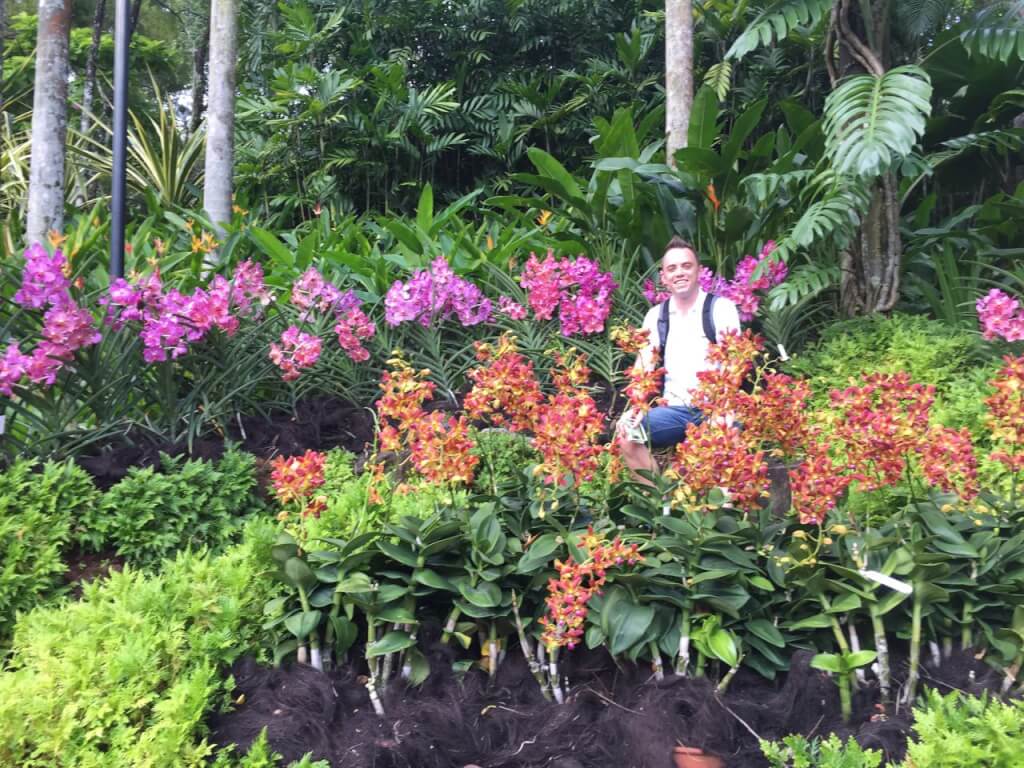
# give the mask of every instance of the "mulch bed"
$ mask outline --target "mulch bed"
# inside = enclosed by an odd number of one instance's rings
[[[215,460],[223,454],[226,440],[239,444],[241,448],[263,459],[299,454],[307,450],[327,450],[338,446],[358,454],[373,440],[374,424],[371,413],[366,409],[339,398],[317,397],[298,402],[295,412],[271,412],[268,418],[260,414],[243,417],[240,424],[230,424],[226,437],[208,435],[194,442],[190,457]],[[140,432],[131,432],[117,440],[106,444],[93,453],[77,458],[78,464],[92,475],[98,487],[108,489],[124,477],[131,467],[159,466],[161,452],[177,457],[188,452],[187,444],[154,440],[150,435]]]
[[[246,658],[232,669],[240,705],[210,723],[216,744],[235,744],[244,751],[265,727],[271,746],[288,760],[298,760],[306,753],[346,768],[629,768],[670,768],[672,747],[682,743],[723,757],[728,768],[762,768],[767,765],[753,733],[772,741],[789,734],[852,736],[865,747],[882,750],[890,762],[902,760],[912,723],[909,712],[881,715],[876,688],[870,684],[855,694],[853,718],[848,725],[842,722],[836,685],[823,673],[809,668],[810,652],[798,652],[784,681],[770,682],[752,672],[740,671],[725,696],[717,696],[709,679],[668,676],[661,682],[652,681],[648,669],[616,667],[603,651],[571,653],[566,668],[574,685],[564,705],[546,703],[520,655],[514,654],[502,663],[493,684],[477,669],[456,680],[451,671],[452,650],[437,643],[427,649],[432,672],[421,688],[404,688],[394,683],[383,698],[387,717],[379,718],[373,712],[361,679],[348,667],[325,674],[303,665],[267,669]],[[934,669],[924,669],[924,682],[945,692],[954,689],[978,693],[998,687],[998,674],[968,653],[957,653]]]
[[[74,599],[80,599],[83,585],[99,578],[104,578],[112,572],[122,570],[125,560],[111,550],[98,553],[80,551],[73,551],[63,557],[69,568],[64,575],[65,582],[70,586],[69,594]]]

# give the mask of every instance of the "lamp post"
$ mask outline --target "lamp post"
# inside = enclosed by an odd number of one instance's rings
[[[111,231],[110,278],[124,277],[126,192],[127,107],[130,33],[130,0],[115,0],[114,69],[114,100],[112,149],[113,153],[113,169],[111,199]]]

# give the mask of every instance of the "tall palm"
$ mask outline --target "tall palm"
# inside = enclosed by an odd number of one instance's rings
[[[26,233],[27,242],[43,242],[49,230],[63,230],[65,141],[67,132],[68,54],[72,0],[40,0],[38,7],[37,48],[32,125],[32,140]]]

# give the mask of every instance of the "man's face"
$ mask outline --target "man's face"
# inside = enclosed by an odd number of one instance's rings
[[[673,248],[666,252],[662,260],[660,274],[661,284],[675,296],[682,298],[688,298],[696,294],[699,287],[698,277],[699,265],[697,258],[694,252],[688,248]]]

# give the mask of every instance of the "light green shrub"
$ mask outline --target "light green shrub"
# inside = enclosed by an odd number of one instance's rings
[[[907,372],[914,382],[934,385],[941,394],[976,361],[979,349],[977,336],[961,330],[952,329],[944,323],[919,316],[896,315],[890,318],[873,315],[832,324],[816,344],[786,365],[788,371],[809,379],[818,402],[824,402],[830,389],[845,387],[865,373],[879,372],[884,373]]]
[[[921,708],[915,709],[915,740],[909,744],[905,768],[1016,768],[1024,763],[1024,702],[1018,700],[1007,703],[985,697],[981,698],[965,696],[955,692],[944,697],[932,690]]]
[[[31,609],[46,595],[60,586],[62,575],[68,570],[62,556],[85,509],[94,507],[99,493],[86,473],[71,462],[45,464],[39,472],[34,472],[35,464],[30,461],[19,461],[0,475],[0,638],[8,635],[16,612]]]
[[[814,739],[810,741],[800,735],[790,735],[778,742],[761,741],[760,746],[771,768],[879,768],[882,763],[882,753],[875,750],[863,750],[853,738],[844,743],[833,733],[826,739]]]
[[[275,530],[273,521],[258,518],[247,525],[242,543],[217,557],[204,553],[181,553],[158,574],[148,575],[129,568],[100,583],[86,584],[81,602],[37,609],[19,619],[7,668],[0,676],[0,764],[28,768],[59,765],[128,767],[201,766],[214,754],[202,724],[211,708],[224,702],[223,667],[256,646],[262,606],[274,586],[264,571]]]

